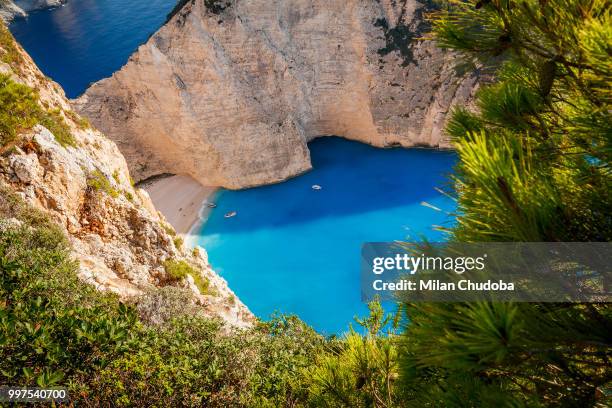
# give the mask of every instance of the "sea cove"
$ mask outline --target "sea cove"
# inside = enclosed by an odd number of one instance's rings
[[[207,250],[213,269],[226,279],[234,292],[258,317],[267,318],[274,312],[294,313],[321,332],[340,333],[347,330],[355,315],[366,313],[367,309],[360,301],[359,282],[359,255],[362,242],[427,238],[431,240],[444,239],[443,234],[433,229],[435,225],[451,226],[455,203],[433,189],[445,186],[455,160],[455,153],[430,149],[381,149],[343,139],[324,137],[309,143],[314,170],[280,184],[238,191],[222,190],[214,199],[217,205],[206,223],[198,232],[197,242]],[[46,74],[61,84],[70,98],[80,95],[90,83],[109,76],[123,65],[134,50],[162,25],[175,2],[165,0],[126,3],[112,0],[98,2],[72,1],[57,9],[34,12],[25,20],[15,20],[10,27],[12,32]],[[234,211],[236,216],[225,219],[226,214]],[[321,185],[321,190],[313,190],[312,185]]]
[[[263,407],[357,407],[361,408],[486,407],[612,407],[612,291],[612,163],[610,94],[612,45],[610,0],[497,1],[349,0],[0,0],[0,385],[0,398],[10,406],[27,402],[49,406],[258,408]]]
[[[227,280],[230,286],[258,317],[266,317],[276,311],[296,314],[322,332],[330,334],[346,331],[354,316],[367,310],[360,300],[360,252],[362,243],[425,238],[433,241],[444,239],[444,235],[434,229],[435,225],[451,226],[452,218],[449,213],[455,209],[453,200],[437,192],[434,187],[444,187],[455,160],[455,153],[428,149],[377,149],[366,145],[337,138],[320,138],[309,144],[314,171],[280,184],[239,191],[221,191],[215,199],[217,206],[200,232],[199,244],[206,248],[213,268]],[[235,217],[225,218],[225,214],[236,211]],[[313,190],[312,185],[321,185],[321,190]],[[439,210],[423,205],[424,201]]]

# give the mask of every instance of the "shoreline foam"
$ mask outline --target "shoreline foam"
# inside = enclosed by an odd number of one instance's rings
[[[185,244],[188,247],[195,247],[198,243],[198,231],[207,220],[212,209],[206,205],[209,202],[215,202],[219,189],[215,187],[202,202],[195,221],[192,224],[188,231],[183,235]]]

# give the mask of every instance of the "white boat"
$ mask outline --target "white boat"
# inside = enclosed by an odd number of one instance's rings
[[[227,213],[223,216],[226,218],[230,218],[236,216],[236,211],[232,211]]]
[[[209,208],[216,208],[216,204],[214,203],[208,202],[207,204],[206,202],[206,206]]]
[[[323,188],[319,185],[317,184],[313,184],[315,185],[312,185],[312,189],[315,190],[320,190]]]

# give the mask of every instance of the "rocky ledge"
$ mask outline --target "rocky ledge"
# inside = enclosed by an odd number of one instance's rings
[[[161,173],[188,174],[203,184],[235,189],[280,181],[309,170],[311,166],[307,142],[321,135],[336,135],[378,146],[449,146],[441,132],[448,112],[454,104],[464,104],[474,93],[476,76],[461,77],[454,72],[454,55],[439,50],[432,42],[419,40],[429,27],[423,17],[430,5],[412,0],[183,0],[165,25],[137,50],[125,66],[111,77],[94,84],[76,103],[77,108],[119,145],[137,181]]]

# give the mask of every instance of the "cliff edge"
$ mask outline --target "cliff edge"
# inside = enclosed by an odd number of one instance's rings
[[[17,201],[42,212],[61,227],[70,241],[73,257],[79,260],[79,277],[99,289],[114,291],[124,298],[137,297],[151,289],[164,286],[178,286],[191,290],[195,304],[199,304],[208,316],[220,318],[231,325],[243,327],[252,324],[254,317],[209,265],[204,250],[187,248],[155,208],[146,192],[133,186],[126,162],[116,145],[72,110],[59,85],[45,78],[27,54],[14,41],[4,25],[0,22],[0,144],[0,217],[10,224],[20,224],[19,219],[10,218]]]
[[[167,23],[133,54],[128,63],[111,77],[94,84],[76,102],[76,108],[119,145],[137,181],[161,173],[188,174],[203,184],[234,189],[281,181],[309,170],[311,166],[307,142],[318,136],[335,135],[379,146],[449,146],[441,133],[450,107],[469,101],[475,88],[476,76],[458,77],[453,68],[453,55],[440,50],[431,42],[418,39],[429,29],[423,17],[429,5],[413,0],[188,0],[181,2]]]

